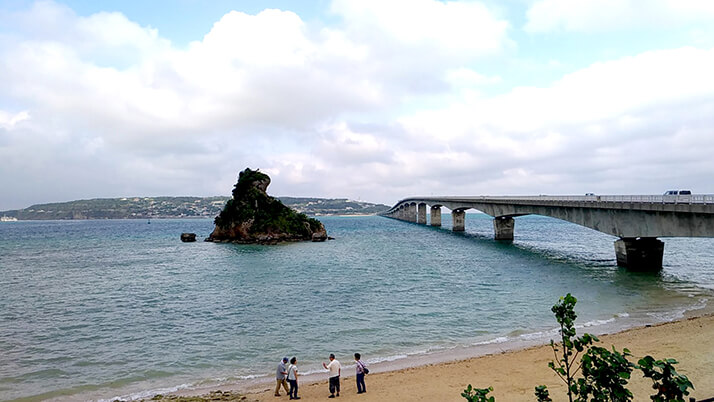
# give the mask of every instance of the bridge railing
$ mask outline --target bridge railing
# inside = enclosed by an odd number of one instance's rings
[[[714,204],[714,195],[708,194],[694,194],[692,195],[597,195],[575,196],[554,196],[542,195],[538,197],[523,197],[523,199],[534,199],[560,201],[574,201],[607,202],[627,202],[650,203],[670,203],[699,204]],[[512,197],[516,199],[521,197]],[[502,197],[505,199],[510,197]]]
[[[429,199],[447,201],[502,201],[553,201],[576,202],[617,202],[640,203],[689,204],[714,204],[714,194],[693,194],[691,195],[596,195],[574,196],[547,195],[531,196],[475,196],[453,197],[413,197],[401,201],[420,199],[429,200]]]

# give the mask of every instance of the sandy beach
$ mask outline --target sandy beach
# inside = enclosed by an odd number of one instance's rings
[[[491,386],[495,389],[491,394],[501,401],[534,401],[533,389],[538,384],[547,384],[554,402],[567,400],[564,385],[546,365],[554,356],[549,346],[545,345],[462,360],[381,373],[373,372],[366,377],[367,393],[357,395],[353,373],[342,379],[342,390],[339,401],[464,401],[460,394],[469,383],[480,388]],[[683,320],[627,330],[619,333],[600,336],[600,346],[610,347],[614,345],[619,351],[626,346],[633,354],[632,362],[648,354],[656,358],[676,358],[679,362],[677,368],[679,372],[688,376],[696,388],[689,396],[699,399],[714,398],[714,315],[683,319]],[[326,399],[329,394],[326,375],[323,381],[301,384],[299,395],[306,401]],[[635,401],[648,401],[651,389],[651,380],[642,378],[639,371],[634,371],[629,388],[633,392]],[[265,401],[288,400],[288,396],[274,397],[272,389],[265,388],[262,392],[246,394],[248,401]]]

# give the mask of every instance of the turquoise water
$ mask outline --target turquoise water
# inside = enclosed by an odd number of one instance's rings
[[[283,356],[299,356],[302,372],[319,371],[319,364],[331,352],[346,362],[357,350],[376,368],[382,362],[418,363],[423,357],[448,351],[467,351],[473,346],[549,335],[556,325],[549,309],[567,291],[578,297],[578,322],[594,328],[621,327],[681,317],[685,311],[705,308],[714,288],[714,239],[665,239],[665,269],[659,274],[631,273],[614,265],[613,237],[561,221],[538,217],[516,218],[516,240],[511,244],[493,241],[491,219],[484,215],[467,215],[467,233],[452,233],[448,227],[432,228],[380,217],[321,217],[333,240],[325,243],[301,243],[267,246],[179,242],[180,232],[197,232],[202,239],[212,231],[212,220],[140,220],[7,222],[0,224],[0,400],[53,398],[75,400],[141,396],[181,388],[221,384],[248,384],[271,379],[275,363]]]

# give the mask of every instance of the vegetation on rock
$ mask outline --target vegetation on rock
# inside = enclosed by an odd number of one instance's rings
[[[287,207],[279,200],[270,196],[266,192],[271,179],[264,173],[247,168],[241,172],[232,193],[233,197],[228,200],[223,210],[215,219],[215,229],[206,241],[229,241],[245,243],[272,243],[282,241],[291,241],[308,240],[321,241],[327,238],[326,232],[321,222],[314,218],[310,218]]]

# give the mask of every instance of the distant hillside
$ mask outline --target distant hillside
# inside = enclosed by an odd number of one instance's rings
[[[79,219],[125,219],[172,218],[188,218],[192,217],[213,218],[220,213],[229,197],[133,197],[129,198],[119,198],[80,200],[60,203],[38,204],[19,210],[13,210],[0,212],[0,216],[14,217],[20,220],[56,220]],[[284,204],[300,212],[313,216],[374,214],[390,209],[387,205],[342,199],[300,198],[290,197],[278,197]]]
[[[349,200],[344,198],[338,199],[305,198],[285,197],[278,197],[284,204],[300,212],[310,215],[318,216],[325,215],[365,215],[376,214],[388,210],[390,206],[382,204],[376,204],[360,201]]]

